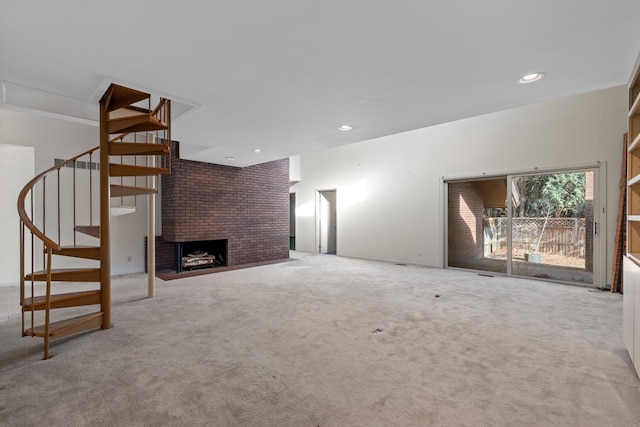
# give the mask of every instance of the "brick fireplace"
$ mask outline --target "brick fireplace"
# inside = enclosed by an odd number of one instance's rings
[[[172,142],[171,174],[161,177],[162,235],[156,239],[156,263],[158,269],[168,268],[178,271],[177,262],[186,247],[194,242],[225,241],[226,248],[225,263],[229,267],[262,262],[281,260],[289,258],[289,159],[279,160],[242,168],[179,159],[179,142]]]

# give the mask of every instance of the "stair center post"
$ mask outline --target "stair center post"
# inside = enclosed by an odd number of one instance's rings
[[[110,286],[110,219],[110,170],[108,121],[107,102],[103,99],[100,103],[100,214],[100,276],[101,298],[101,311],[103,314],[102,329],[109,329],[111,325],[110,316],[111,295]]]
[[[155,212],[156,194],[154,193],[149,194],[147,199],[148,203],[148,225],[147,250],[148,294],[149,298],[155,298],[155,272],[156,268],[155,259]],[[147,187],[157,189],[156,181],[158,176],[153,175],[147,176]],[[149,167],[156,167],[156,155],[151,155],[149,159]],[[147,134],[147,143],[156,143],[155,135],[151,134]]]

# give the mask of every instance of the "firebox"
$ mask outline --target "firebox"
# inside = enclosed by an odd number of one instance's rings
[[[187,270],[206,268],[211,268],[227,266],[227,245],[228,239],[222,240],[195,241],[187,242],[182,242],[176,243],[176,272],[180,273]]]

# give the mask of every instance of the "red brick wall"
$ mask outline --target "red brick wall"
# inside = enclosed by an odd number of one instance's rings
[[[162,232],[164,241],[175,242],[228,239],[228,266],[289,258],[289,160],[284,159],[243,168],[232,167],[179,159],[179,143],[173,142],[171,174],[162,176]]]
[[[156,270],[171,269],[175,269],[175,252],[176,248],[174,243],[164,241],[161,236],[156,236],[155,240],[156,260]],[[146,252],[147,254],[147,237],[145,237],[145,273],[147,270],[148,266]]]
[[[589,272],[593,272],[593,252],[594,248],[593,233],[594,211],[594,197],[595,175],[592,171],[585,172],[585,215],[586,219],[585,230],[585,270]]]
[[[472,258],[479,258],[483,256],[483,201],[471,182],[454,182],[448,184],[448,250],[449,266],[457,259]]]

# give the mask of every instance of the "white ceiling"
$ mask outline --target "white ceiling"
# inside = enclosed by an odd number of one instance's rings
[[[170,1],[2,0],[0,7],[0,80],[10,88],[35,89],[66,101],[95,102],[105,84],[114,81],[168,96],[196,107],[174,122],[173,137],[181,142],[181,157],[237,166],[244,166],[565,96],[627,83],[640,49],[640,0],[491,0],[433,0],[407,1],[372,0]],[[533,71],[544,71],[547,75],[539,84],[517,85],[520,75]],[[336,128],[344,122],[353,126],[352,132],[340,132]],[[261,154],[251,152],[259,146]]]

